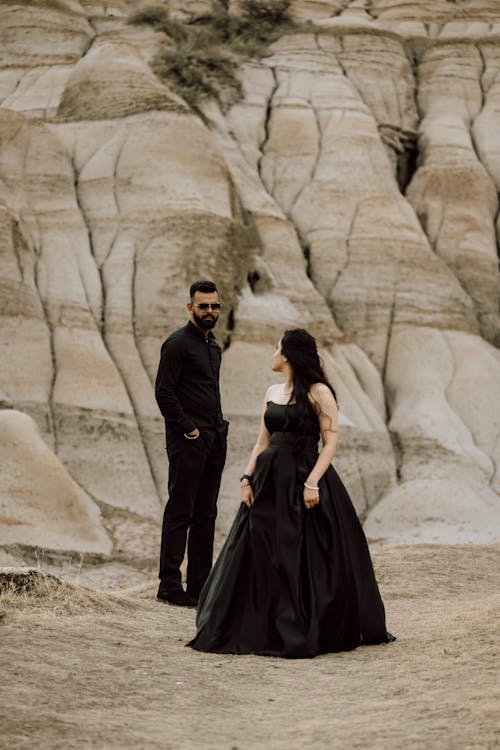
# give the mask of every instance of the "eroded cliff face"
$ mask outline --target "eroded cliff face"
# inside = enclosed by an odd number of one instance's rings
[[[497,539],[500,526],[500,344],[498,270],[500,162],[500,9],[495,1],[410,3],[402,0],[295,1],[291,6],[298,26],[274,43],[267,57],[245,63],[239,73],[244,97],[225,112],[213,100],[202,103],[200,116],[150,70],[149,61],[167,40],[164,34],[127,24],[129,14],[146,3],[88,0],[3,1],[0,5],[0,232],[2,321],[0,371],[1,426],[0,535],[3,543],[108,553],[137,541],[143,529],[156,528],[165,496],[167,470],[162,427],[152,388],[162,339],[184,321],[187,287],[194,278],[211,277],[219,284],[225,305],[217,336],[226,346],[223,363],[223,408],[231,421],[230,452],[220,500],[220,529],[226,529],[238,502],[237,479],[256,434],[263,394],[270,381],[271,351],[285,328],[301,325],[317,336],[341,405],[341,445],[336,462],[373,539],[456,541]],[[209,2],[171,3],[170,10],[183,16],[208,8]]]

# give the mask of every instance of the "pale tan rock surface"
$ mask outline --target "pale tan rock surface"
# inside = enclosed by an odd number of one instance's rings
[[[0,66],[5,67],[19,66],[25,69],[49,65],[59,65],[77,62],[86,51],[94,35],[93,29],[80,3],[67,0],[56,2],[45,0],[37,2],[20,2],[16,0],[7,0],[0,6]]]
[[[213,277],[220,287],[225,305],[217,336],[225,347],[222,381],[224,411],[231,420],[230,451],[221,491],[219,530],[226,531],[239,500],[237,482],[256,434],[265,390],[274,377],[269,368],[272,351],[285,327],[305,326],[317,337],[324,362],[340,397],[341,441],[335,462],[372,537],[397,541],[487,541],[495,539],[500,487],[498,200],[500,185],[500,10],[492,0],[421,2],[402,0],[294,0],[291,11],[299,26],[276,42],[267,57],[246,61],[239,70],[244,96],[224,111],[213,101],[202,102],[200,117],[148,65],[167,40],[166,34],[127,24],[128,14],[152,4],[133,0],[7,0],[0,4],[0,405],[35,419],[52,461],[71,475],[75,490],[101,508],[116,551],[136,557],[160,518],[167,473],[162,421],[154,401],[153,384],[162,340],[185,320],[186,291],[193,278]],[[34,503],[22,475],[0,480],[0,492],[16,495],[20,515]],[[8,543],[50,546],[42,519],[26,542],[25,527],[8,525]],[[205,0],[183,2],[159,2],[182,21],[211,8]],[[89,549],[86,535],[71,537],[75,549]],[[95,523],[101,551],[107,549],[97,514]],[[65,502],[57,493],[50,500],[58,507]]]
[[[104,553],[109,554],[112,548],[112,543],[104,529],[98,508],[88,495],[76,484],[39,435],[35,423],[26,415],[12,409],[5,409],[0,412],[0,441],[2,457],[2,483],[0,491],[0,513],[3,544],[15,543],[61,550]]]
[[[479,48],[465,43],[450,43],[431,50],[423,58],[420,65],[421,77],[418,99],[423,118],[420,124],[422,165],[413,179],[408,191],[408,196],[417,213],[433,249],[452,270],[473,301],[483,335],[488,339],[498,342],[500,331],[498,324],[499,295],[498,262],[495,222],[498,211],[497,189],[487,171],[476,155],[471,130],[472,125],[481,112],[483,97],[480,79],[484,64]]]
[[[48,403],[48,425],[44,426],[58,455],[84,489],[102,502],[155,516],[159,515],[157,496],[127,392],[101,337],[102,293],[98,270],[91,254],[88,231],[75,194],[73,168],[64,144],[42,124],[5,109],[0,109],[0,169],[2,176],[0,187],[1,200],[20,217],[20,225],[28,234],[35,267],[36,288],[43,311],[49,339],[45,353],[52,359],[51,380],[46,399]],[[9,340],[18,357],[25,357],[30,350],[22,339],[14,336]],[[29,378],[37,372],[38,361],[32,359],[21,371],[21,377]],[[9,361],[9,388],[15,388],[18,367],[13,359]]]
[[[101,40],[97,38],[92,47],[78,63],[66,83],[58,111],[58,120],[98,120],[120,118],[133,114],[150,110],[185,110],[186,106],[179,98],[169,92],[168,88],[162,84],[147,65],[139,51],[135,46],[109,34]]]

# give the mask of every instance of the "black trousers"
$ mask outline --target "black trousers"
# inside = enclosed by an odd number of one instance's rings
[[[211,428],[201,428],[199,438],[190,440],[181,435],[167,433],[167,453],[169,460],[168,500],[164,510],[161,545],[159,577],[167,590],[179,590],[181,586],[181,564],[188,544],[187,592],[197,597],[212,567],[215,522],[217,513],[217,500],[226,457],[227,437],[227,426],[221,429]]]

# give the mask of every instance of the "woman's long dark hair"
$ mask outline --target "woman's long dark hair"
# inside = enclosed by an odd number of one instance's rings
[[[281,351],[290,363],[293,373],[293,389],[289,402],[296,401],[299,425],[299,429],[302,433],[306,427],[317,415],[309,398],[310,387],[315,383],[322,383],[328,387],[337,401],[335,391],[324,373],[314,337],[304,329],[291,329],[284,332],[281,341]]]

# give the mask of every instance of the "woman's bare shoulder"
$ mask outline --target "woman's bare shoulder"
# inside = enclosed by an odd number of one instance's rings
[[[272,384],[267,388],[264,399],[264,403],[266,404],[270,401],[279,399],[280,389],[280,384]]]
[[[314,396],[322,396],[333,395],[330,389],[326,384],[319,382],[313,383],[310,387],[310,393]]]
[[[267,399],[270,395],[277,393],[279,393],[281,388],[282,388],[281,384],[277,383],[273,383],[275,384],[271,384],[267,389],[266,394]]]
[[[309,393],[313,400],[325,404],[336,404],[336,402],[332,392],[326,384],[322,383],[313,383],[310,388]]]

